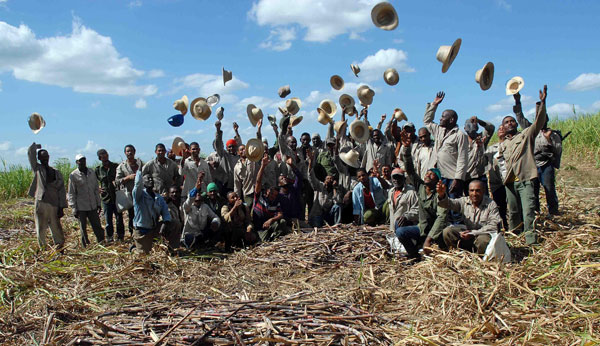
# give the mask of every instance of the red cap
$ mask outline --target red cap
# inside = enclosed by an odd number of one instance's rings
[[[236,146],[237,144],[237,142],[233,139],[231,139],[227,141],[226,144],[227,147],[232,146],[230,145]]]

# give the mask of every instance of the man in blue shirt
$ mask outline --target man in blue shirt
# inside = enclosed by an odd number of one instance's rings
[[[152,175],[148,174],[142,177],[141,169],[136,172],[134,187],[132,192],[134,205],[134,231],[133,236],[134,242],[134,246],[137,252],[149,253],[152,247],[153,238],[158,236],[160,228],[163,223],[169,223],[171,219],[168,207],[162,196],[154,192],[154,181]],[[158,221],[162,215],[162,222]]]
[[[369,177],[364,168],[358,168],[357,175],[358,184],[354,187],[352,195],[354,223],[358,224],[366,224],[373,226],[381,223],[385,221],[381,210],[386,200],[386,196],[384,190],[388,188],[388,185],[379,174],[378,163],[376,160],[373,165],[373,176]]]

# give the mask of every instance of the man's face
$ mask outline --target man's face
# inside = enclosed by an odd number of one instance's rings
[[[310,146],[310,142],[311,142],[310,136],[306,135],[302,135],[304,136],[301,136],[300,140],[303,147],[307,147]]]
[[[237,154],[235,152],[235,145],[233,144],[229,144],[227,147],[227,152],[232,155],[233,155]],[[239,148],[238,151],[239,153]]]
[[[126,149],[125,147],[125,154],[128,159],[133,159],[135,155],[135,149],[131,147],[127,147]]]
[[[99,161],[103,162],[101,163],[106,163],[108,161],[109,157],[108,153],[100,153],[98,156]]]
[[[195,144],[190,147],[190,151],[193,158],[197,158],[200,152],[200,147],[197,145]]]
[[[334,179],[333,177],[328,175],[328,176],[325,177],[324,184],[326,188],[328,188],[332,187],[334,183]]]
[[[478,181],[474,181],[469,184],[469,198],[471,201],[475,206],[479,206],[483,198],[484,193],[482,184]]]
[[[431,143],[431,137],[429,132],[425,129],[421,129],[418,136],[419,140],[426,146],[429,146]]]
[[[440,120],[440,126],[447,128],[448,128],[452,127],[455,123],[454,115],[453,112],[449,111],[450,110],[445,110],[442,114],[442,116]]]
[[[439,180],[438,176],[433,172],[430,170],[428,170],[425,175],[424,179],[423,180],[425,184],[426,185],[434,188]]]
[[[45,166],[47,166],[49,162],[49,155],[47,151],[45,150],[40,150],[38,153],[38,158],[41,164]]]
[[[144,175],[143,180],[144,187],[148,190],[152,190],[154,187],[154,181],[152,176],[148,174],[146,175]]]
[[[284,186],[288,185],[288,180],[286,176],[282,175],[280,175],[278,179],[278,185],[281,187],[286,187]]]
[[[215,200],[216,196],[216,191],[214,190],[212,190],[207,192],[207,195],[211,200]]]
[[[287,143],[290,148],[295,151],[297,147],[297,142],[295,138],[291,136],[287,138]]]
[[[327,148],[329,152],[333,153],[333,152],[335,148],[335,144],[333,143],[329,143],[328,145],[327,143]]]
[[[391,167],[387,166],[383,166],[382,171],[383,177],[388,180],[392,179],[391,178]]]
[[[267,198],[270,202],[274,202],[276,199],[278,195],[278,190],[272,188],[267,191]]]
[[[515,119],[511,116],[508,116],[503,119],[502,125],[506,134],[514,135],[517,131],[517,123]]]
[[[503,125],[500,125],[498,129],[498,137],[500,140],[504,140],[506,133],[505,129]]]
[[[316,136],[312,138],[312,140],[313,146],[317,147],[321,145],[321,139],[318,137]]]
[[[404,187],[405,179],[403,175],[397,174],[392,176],[392,181],[395,188],[401,189]]]
[[[246,154],[245,145],[240,145],[238,148],[238,154],[240,157],[245,159],[246,158]]]
[[[172,201],[177,202],[175,201],[180,201],[181,197],[181,191],[178,189],[174,187],[173,187],[169,189],[169,197]]]
[[[166,149],[162,146],[158,146],[155,151],[156,156],[160,159],[164,159],[166,154]]]
[[[201,194],[197,193],[195,197],[194,202],[193,202],[196,207],[197,205],[197,207],[201,205],[203,201]]]
[[[235,203],[239,198],[237,194],[238,193],[232,192],[228,194],[228,202],[230,205],[234,205]]]
[[[78,166],[79,169],[81,170],[87,168],[86,163],[86,158],[82,158],[76,161],[76,162]]]
[[[363,171],[359,171],[357,175],[357,180],[364,185],[367,184],[368,184],[368,175]]]
[[[380,145],[382,141],[382,139],[381,132],[379,130],[375,130],[374,132],[373,130],[373,140],[375,144]]]

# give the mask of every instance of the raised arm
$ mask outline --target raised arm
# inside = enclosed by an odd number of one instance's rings
[[[260,167],[257,175],[256,182],[254,190],[255,196],[261,192],[262,188],[262,180],[266,166],[268,165],[270,161],[269,158],[268,153],[264,153],[263,158],[261,162],[261,166]]]
[[[415,170],[412,158],[411,151],[411,141],[410,137],[407,132],[402,132],[401,135],[402,148],[401,151],[402,158],[404,163],[407,176],[409,180],[413,185],[417,190],[422,183],[423,185],[423,181],[420,176]]]
[[[439,104],[444,100],[445,94],[442,90],[436,94],[436,96],[432,103],[428,103],[426,109],[423,120],[424,124],[429,128],[430,132],[433,132],[433,129],[438,125],[433,122],[435,117],[435,113]]]
[[[216,151],[219,157],[224,157],[225,150],[222,135],[223,137],[223,132],[221,129],[221,123],[219,120],[215,123],[216,131],[215,140],[213,143],[213,147],[215,151]]]
[[[385,114],[384,113],[381,117],[381,118],[377,126],[377,129],[380,130],[381,130],[381,128],[385,120],[387,115]]]
[[[477,118],[478,124],[484,128],[484,130],[482,134],[484,144],[484,148],[488,148],[487,147],[495,131],[495,127],[492,123],[484,121],[484,120]]]
[[[513,95],[514,101],[515,99],[515,104],[513,107],[513,111],[516,117],[517,122],[522,129],[525,129],[531,126],[531,122],[527,119],[525,117],[522,112],[522,107],[520,99],[521,97],[520,93],[517,92],[517,93]]]
[[[33,142],[28,149],[28,158],[32,171],[36,171],[39,165],[37,161],[36,150],[41,148],[41,145],[37,144]]]
[[[544,85],[543,90],[539,90],[539,96],[540,100],[536,104],[536,117],[531,129],[532,132],[528,134],[530,136],[534,138],[543,129],[546,124],[547,120],[546,105],[547,89],[547,85]]]
[[[463,131],[458,131],[457,141],[457,145],[458,155],[456,166],[456,170],[454,178],[456,180],[460,180],[464,182],[466,178],[469,160],[468,157],[468,137]]]
[[[436,188],[438,195],[438,206],[448,209],[453,211],[462,213],[462,205],[459,199],[453,199],[448,197],[446,193],[446,187],[444,183],[440,181],[436,184]]]
[[[309,182],[312,188],[316,191],[322,192],[324,189],[324,184],[317,179],[314,172],[314,154],[310,151],[308,157],[308,170]]]

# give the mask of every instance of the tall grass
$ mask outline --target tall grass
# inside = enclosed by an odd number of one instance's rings
[[[580,114],[570,118],[560,120],[555,118],[549,122],[549,127],[555,130],[560,130],[564,136],[570,131],[572,132],[563,143],[563,157],[566,155],[578,158],[586,158],[595,162],[596,166],[600,166],[600,112],[593,114]]]
[[[3,159],[0,158],[1,165],[0,170],[0,199],[7,199],[21,197],[25,197],[33,178],[33,173],[29,166],[9,164]],[[64,158],[59,158],[53,162],[52,167],[61,172],[65,182],[65,188],[68,181],[69,174],[77,167],[72,165],[68,159]]]

